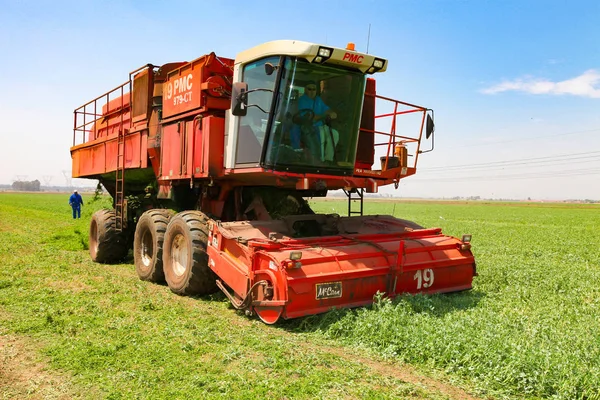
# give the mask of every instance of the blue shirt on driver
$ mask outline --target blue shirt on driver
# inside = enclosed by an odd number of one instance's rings
[[[316,96],[313,101],[308,95],[305,94],[299,98],[298,103],[298,110],[308,109],[314,112],[315,116],[324,114],[329,108],[323,101],[319,96]],[[324,121],[319,120],[312,125],[317,126],[322,126]]]

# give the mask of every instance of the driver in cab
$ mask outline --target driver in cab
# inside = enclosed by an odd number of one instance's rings
[[[302,127],[298,130],[294,130],[291,135],[291,143],[293,148],[300,148],[302,142],[316,160],[313,161],[333,161],[334,157],[335,147],[339,139],[339,135],[337,131],[331,129],[323,123],[328,118],[333,119],[337,118],[336,112],[330,109],[317,94],[317,85],[315,81],[310,81],[304,85],[304,93],[298,100],[298,111],[294,118],[294,122]]]
[[[329,116],[332,119],[337,118],[337,114],[324,103],[320,96],[317,96],[317,84],[313,81],[309,81],[304,88],[304,94],[298,99],[298,107],[301,113],[305,110],[312,110],[313,118],[312,118],[314,126],[322,126],[325,118]],[[310,112],[306,111],[305,114],[310,114]]]

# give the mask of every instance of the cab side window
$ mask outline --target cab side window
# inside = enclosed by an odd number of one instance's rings
[[[238,133],[238,139],[236,157],[236,165],[250,164],[255,165],[259,163],[266,133],[268,118],[271,107],[277,74],[267,75],[264,67],[267,62],[277,66],[280,59],[279,57],[269,57],[244,65],[242,75],[242,80],[248,84],[248,90],[259,89],[267,89],[271,91],[257,91],[248,94],[248,104],[247,115],[239,118]]]

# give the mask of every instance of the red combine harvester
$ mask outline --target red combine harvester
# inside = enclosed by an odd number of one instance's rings
[[[90,256],[98,263],[120,262],[132,246],[136,270],[141,280],[156,282],[165,280],[172,291],[181,295],[202,295],[221,289],[234,306],[271,324],[278,320],[325,312],[332,308],[368,305],[378,291],[392,297],[402,293],[443,293],[470,289],[476,272],[468,234],[459,239],[442,234],[439,228],[426,229],[412,222],[388,216],[362,216],[363,195],[414,174],[419,155],[433,149],[433,110],[376,95],[375,80],[367,76],[387,70],[387,60],[355,51],[352,43],[345,49],[297,41],[274,41],[243,51],[233,60],[209,54],[190,62],[169,63],[158,67],[149,64],[130,73],[127,82],[76,109],[72,152],[72,177],[97,179],[112,196],[114,209],[95,212],[90,225]],[[305,198],[325,196],[328,191],[343,189],[348,197],[348,216],[314,213]],[[431,140],[431,149],[421,150],[421,140]],[[405,132],[412,123],[414,131]]]

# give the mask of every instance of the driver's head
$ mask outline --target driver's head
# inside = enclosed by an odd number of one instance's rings
[[[315,81],[310,81],[305,85],[304,90],[305,88],[305,94],[312,99],[313,99],[316,97],[317,91],[317,85]]]

